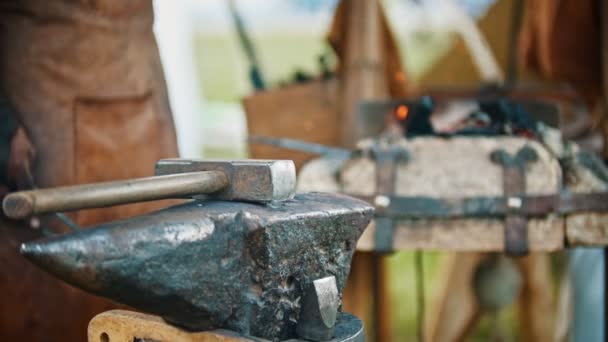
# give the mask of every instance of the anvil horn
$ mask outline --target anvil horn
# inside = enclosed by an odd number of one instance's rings
[[[314,280],[334,275],[340,294],[344,286],[357,240],[371,219],[374,209],[364,202],[341,195],[312,193],[298,195],[292,200],[265,205],[220,201],[196,201],[126,220],[101,225],[78,232],[22,245],[22,253],[33,262],[60,278],[85,290],[160,316],[172,323],[193,330],[224,328],[262,338],[283,339],[295,337],[302,295]]]

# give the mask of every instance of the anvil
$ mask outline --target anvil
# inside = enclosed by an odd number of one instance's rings
[[[90,292],[162,317],[168,322],[191,330],[228,329],[247,335],[276,340],[296,338],[296,327],[301,310],[301,301],[306,288],[316,279],[334,276],[340,295],[345,284],[356,243],[372,216],[373,208],[363,201],[336,194],[309,193],[296,195],[292,200],[266,204],[220,201],[194,201],[130,219],[104,224],[85,230],[22,245],[21,251],[31,261],[69,283]]]

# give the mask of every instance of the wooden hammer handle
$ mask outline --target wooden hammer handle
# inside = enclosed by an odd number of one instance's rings
[[[221,190],[228,186],[228,179],[222,171],[202,171],[197,172],[167,175],[127,180],[78,185],[26,191],[12,193],[6,196],[2,204],[5,215],[10,218],[20,219],[39,214],[103,207],[138,202],[172,198],[177,198],[203,194],[210,194]]]
[[[257,341],[226,330],[215,330],[203,332],[190,332],[171,325],[163,321],[161,317],[123,310],[111,310],[97,315],[90,321],[87,334],[89,342],[125,342],[140,341],[175,342],[252,342]]]

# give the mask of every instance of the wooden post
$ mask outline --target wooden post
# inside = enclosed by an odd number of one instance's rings
[[[372,100],[385,99],[389,97],[387,81],[384,72],[385,68],[382,53],[382,40],[379,16],[379,5],[377,0],[350,0],[345,2],[347,8],[344,56],[341,61],[341,82],[342,142],[345,147],[354,147],[356,143],[361,138],[364,128],[356,119],[357,106],[361,100]]]
[[[477,303],[474,291],[471,285],[475,268],[483,259],[484,253],[451,253],[439,267],[444,271],[438,282],[441,287],[437,292],[427,316],[425,328],[425,336],[427,341],[434,341],[441,342],[465,340],[474,327],[481,316],[481,310]]]
[[[343,0],[337,9],[336,18],[344,27],[340,28],[342,37],[340,73],[341,133],[342,146],[354,147],[357,141],[361,139],[365,128],[357,120],[356,114],[359,102],[363,100],[374,100],[389,98],[389,83],[385,73],[387,68],[384,56],[384,39],[380,3],[376,0]],[[391,341],[392,330],[388,288],[386,272],[385,257],[376,256],[372,253],[356,253],[352,265],[351,274],[344,293],[344,309],[365,320],[368,341]],[[376,322],[375,326],[370,330],[370,322]],[[376,309],[371,318],[372,304]],[[374,331],[374,340],[369,334]]]

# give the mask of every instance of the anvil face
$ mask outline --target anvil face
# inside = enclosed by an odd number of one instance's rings
[[[297,195],[293,200],[265,205],[234,202],[210,201],[192,202],[130,219],[101,225],[75,233],[23,245],[21,252],[33,262],[67,282],[93,293],[162,317],[174,324],[193,330],[224,328],[254,336],[271,339],[294,338],[304,285],[322,277],[335,276],[340,294],[344,286],[357,240],[371,219],[374,210],[367,203],[344,196],[318,193]]]

